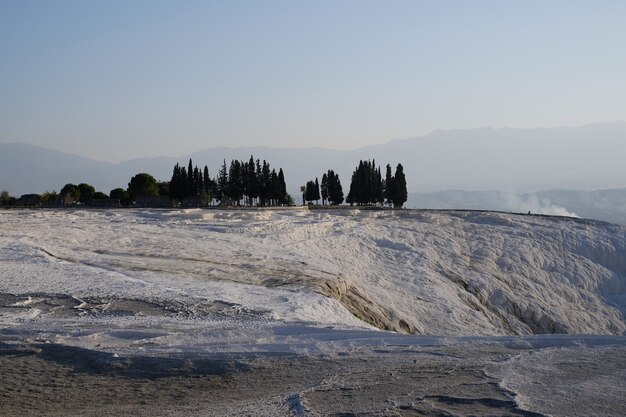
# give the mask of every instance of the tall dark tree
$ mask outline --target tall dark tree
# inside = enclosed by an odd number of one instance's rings
[[[320,188],[318,179],[316,176],[315,183],[314,194],[314,198],[316,201],[317,202],[319,201],[321,197],[320,194]]]
[[[241,162],[237,160],[232,160],[228,175],[228,190],[227,195],[238,207],[240,204],[240,202],[243,196],[243,180],[242,175]]]
[[[343,191],[339,177],[333,170],[329,170],[327,174],[328,199],[330,204],[335,205],[342,204],[344,200],[344,196]]]
[[[194,196],[198,196],[202,195],[203,189],[203,182],[202,173],[200,169],[196,166],[197,167],[194,167],[193,175],[192,190],[192,195]]]
[[[311,180],[307,182],[305,189],[305,199],[309,204],[313,202],[312,201],[316,200],[315,186],[315,182]]]
[[[278,175],[273,168],[270,174],[270,183],[268,197],[271,205],[275,206],[276,205],[280,205],[282,187],[281,186]]]
[[[242,165],[243,169],[244,183],[244,193],[248,199],[248,205],[253,206],[255,199],[259,197],[259,192],[258,175],[253,155],[251,155],[249,161]]]
[[[396,168],[395,177],[395,181],[397,185],[397,193],[396,198],[394,201],[394,207],[401,208],[407,200],[408,196],[406,180],[403,170],[403,166],[399,163]]]
[[[383,205],[384,203],[384,182],[381,174],[380,167],[377,167],[375,173],[373,188],[374,192],[374,196],[375,203]]]
[[[203,171],[203,194],[208,197],[209,203],[211,199],[212,201],[214,187],[213,182],[210,177],[208,167],[209,166],[205,165]]]
[[[228,170],[225,158],[221,167],[219,171],[218,176],[216,183],[216,198],[223,203],[226,196],[228,196],[228,185],[229,181],[228,174]]]
[[[194,190],[194,177],[192,160],[191,157],[188,164],[187,173],[187,189],[186,196],[189,195],[193,194]]]
[[[284,174],[282,168],[280,168],[279,171],[278,175],[278,179],[280,184],[280,197],[279,195],[280,204],[287,204],[287,195],[286,184]]]
[[[211,179],[209,176],[209,167],[205,165],[203,170],[202,173],[202,183],[204,186],[204,190],[203,190],[206,195],[211,195]]]
[[[271,176],[270,165],[264,160],[261,168],[260,177],[260,191],[259,195],[260,199],[260,204],[263,206],[267,204],[267,200],[271,199],[271,190],[272,186],[271,181]]]
[[[257,158],[255,163],[256,183],[256,192],[257,204],[260,204],[261,196],[263,192],[263,175],[261,163],[260,159]]]
[[[187,174],[185,168],[181,168],[178,163],[174,166],[172,177],[170,181],[170,187],[169,194],[170,198],[176,200],[181,201],[187,196],[188,192],[188,181]]]
[[[321,184],[321,190],[320,188],[321,193],[322,205],[324,205],[326,200],[328,200],[328,194],[329,196],[328,189],[328,176],[325,172],[322,177]]]
[[[353,173],[348,196],[346,201],[351,204],[355,203],[360,205],[367,204],[376,204],[381,202],[383,191],[380,170],[376,166],[375,161],[360,161],[358,167]]]
[[[395,186],[394,182],[393,184],[394,179],[392,175],[392,171],[391,166],[390,164],[387,164],[386,169],[386,175],[384,183],[384,190],[383,194],[387,204],[392,206],[393,202],[393,199],[391,194],[390,193],[391,191]]]

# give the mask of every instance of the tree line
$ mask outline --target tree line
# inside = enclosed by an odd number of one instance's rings
[[[233,206],[255,206],[260,207],[294,205],[293,198],[288,194],[283,170],[272,168],[269,163],[252,157],[247,161],[232,160],[229,164],[224,160],[215,177],[210,177],[208,165],[201,169],[190,159],[186,167],[175,164],[170,181],[158,181],[149,173],[139,173],[132,177],[127,188],[115,188],[106,194],[85,183],[64,185],[58,193],[54,191],[41,194],[27,194],[19,198],[11,197],[6,191],[0,192],[0,206],[67,206],[78,205],[111,206],[128,205],[140,203],[146,205],[202,207],[210,205]],[[401,208],[407,200],[407,186],[402,164],[398,164],[393,176],[391,165],[387,164],[384,178],[374,160],[361,160],[352,175],[348,195],[344,197],[344,191],[338,174],[331,168],[322,175],[321,185],[317,177],[300,187],[303,204],[321,201],[322,205],[341,205],[345,202],[351,205],[384,205]]]
[[[393,176],[391,166],[387,163],[385,179],[382,177],[380,167],[376,167],[375,160],[361,160],[352,175],[349,191],[345,201],[351,205],[386,205],[401,208],[407,200],[408,195],[405,175],[403,166],[399,163]],[[318,178],[308,181],[301,189],[303,196],[303,204],[321,200],[323,206],[328,202],[333,205],[343,204],[344,199],[343,190],[338,175],[330,170],[322,176],[321,187]]]
[[[281,167],[277,172],[265,160],[261,161],[251,156],[249,161],[232,160],[229,167],[224,159],[216,178],[210,178],[207,165],[202,171],[190,160],[187,169],[176,164],[171,178],[169,194],[172,199],[179,201],[187,199],[198,199],[205,203],[207,202],[216,201],[223,205],[272,206],[288,205],[293,202],[286,189],[285,177]]]

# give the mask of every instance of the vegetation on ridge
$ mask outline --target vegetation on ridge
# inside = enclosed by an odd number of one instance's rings
[[[283,169],[275,169],[265,160],[256,159],[251,155],[248,161],[232,160],[228,166],[225,158],[216,177],[210,178],[208,165],[201,169],[190,159],[186,167],[175,164],[170,181],[158,181],[149,173],[138,173],[132,177],[126,188],[114,188],[108,195],[83,182],[78,185],[70,183],[64,185],[59,193],[55,191],[38,194],[23,195],[19,199],[12,197],[4,190],[0,195],[0,206],[66,206],[83,205],[109,207],[132,204],[145,207],[203,207],[212,205],[261,207],[295,205],[293,198],[288,194]],[[386,177],[382,178],[380,167],[376,166],[375,161],[361,160],[351,178],[350,190],[345,201],[351,205],[386,205],[401,208],[407,200],[407,187],[402,165],[397,165],[395,175],[391,176],[391,165],[387,165]],[[322,205],[341,205],[344,201],[344,192],[338,175],[330,168],[322,177],[321,186],[318,177],[301,187],[303,204],[322,201]]]

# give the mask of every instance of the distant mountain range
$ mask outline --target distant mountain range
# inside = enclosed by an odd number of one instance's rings
[[[199,166],[208,165],[211,175],[216,175],[222,160],[258,158],[267,160],[273,167],[284,169],[289,193],[299,202],[299,189],[307,180],[322,176],[325,171],[332,169],[339,173],[346,195],[352,172],[360,159],[375,159],[378,165],[403,163],[409,191],[422,193],[453,189],[478,191],[503,190],[508,192],[525,193],[554,189],[588,190],[626,187],[626,122],[592,124],[579,127],[524,129],[503,128],[499,129],[486,128],[467,130],[439,130],[422,137],[393,141],[383,144],[347,151],[313,148],[270,148],[264,147],[212,148],[181,156],[134,159],[117,164],[92,160],[87,158],[25,144],[0,144],[0,189],[6,189],[13,195],[59,189],[66,183],[88,182],[105,193],[116,187],[125,187],[132,176],[139,172],[147,172],[162,180],[169,180],[175,163],[187,164],[190,157]]]

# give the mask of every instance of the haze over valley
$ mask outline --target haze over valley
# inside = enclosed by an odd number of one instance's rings
[[[392,141],[384,144],[347,151],[315,148],[211,148],[182,156],[135,159],[115,164],[22,144],[0,144],[0,176],[3,180],[2,188],[16,195],[37,192],[59,190],[64,184],[86,182],[107,193],[112,189],[126,186],[130,178],[138,172],[147,172],[159,179],[170,181],[174,163],[186,164],[190,158],[197,164],[209,166],[211,176],[215,176],[223,160],[237,159],[246,160],[252,155],[284,169],[288,191],[298,203],[300,199],[300,186],[329,169],[334,169],[347,188],[352,171],[360,159],[375,159],[380,165],[399,161],[405,168],[408,191],[412,193],[406,206],[410,208],[440,208],[485,209],[548,214],[575,215],[626,224],[626,209],[624,191],[626,184],[626,166],[622,160],[626,152],[626,122],[613,122],[566,128],[536,129],[490,129],[436,131],[423,137]],[[589,191],[602,190],[602,198],[595,198]]]

